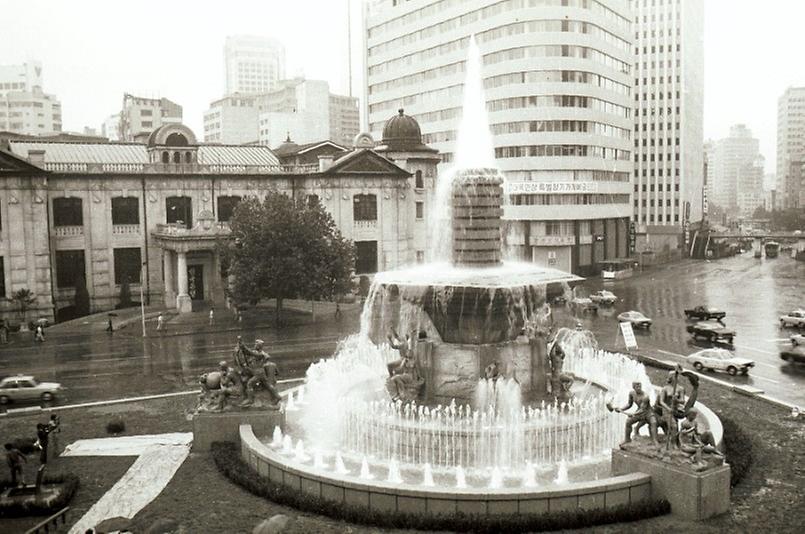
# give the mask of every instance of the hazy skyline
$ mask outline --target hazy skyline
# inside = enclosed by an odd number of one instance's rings
[[[0,10],[8,24],[0,41],[0,64],[17,64],[31,58],[43,62],[44,90],[57,95],[62,102],[64,131],[82,131],[84,126],[98,129],[106,117],[120,110],[124,91],[144,96],[164,96],[184,106],[184,122],[203,139],[203,113],[210,102],[223,96],[225,82],[223,52],[225,36],[240,34],[270,35],[284,42],[287,52],[287,75],[328,80],[333,93],[348,94],[347,37],[347,0],[298,0],[294,2],[251,2],[240,0],[225,2],[159,2],[144,0],[133,5],[99,0],[77,0],[69,3],[49,0],[0,0]],[[768,172],[775,172],[777,99],[790,86],[805,86],[805,63],[801,59],[801,21],[805,19],[805,3],[794,0],[705,0],[705,74],[704,139],[726,137],[732,124],[745,123],[759,139]],[[362,96],[360,45],[360,0],[351,0],[353,7],[353,95]]]

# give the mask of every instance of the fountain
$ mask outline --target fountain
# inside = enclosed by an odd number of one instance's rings
[[[565,272],[505,259],[501,250],[502,175],[495,167],[480,81],[478,52],[472,40],[465,89],[465,114],[459,138],[456,169],[439,179],[436,211],[445,218],[435,222],[429,264],[376,274],[363,310],[360,333],[341,341],[334,357],[314,363],[307,371],[305,388],[287,395],[285,430],[272,438],[275,448],[282,440],[282,454],[296,457],[293,465],[286,467],[282,456],[268,452],[280,471],[293,474],[288,480],[309,479],[324,496],[324,487],[360,488],[367,493],[377,492],[422,500],[425,493],[446,502],[460,498],[487,505],[487,499],[509,495],[516,501],[524,495],[536,500],[590,493],[597,484],[603,493],[615,487],[648,489],[649,475],[610,479],[610,452],[621,440],[626,417],[611,408],[623,405],[634,382],[640,382],[653,398],[654,391],[642,365],[626,356],[600,351],[592,334],[578,328],[559,328],[549,341],[545,326],[552,315],[546,301],[549,294],[564,292],[581,279]],[[315,451],[315,476],[309,472],[301,438]],[[334,457],[331,471],[323,457]],[[299,439],[296,452],[292,447],[291,436]]]

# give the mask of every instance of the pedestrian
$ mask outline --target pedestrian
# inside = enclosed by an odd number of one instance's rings
[[[12,443],[6,443],[5,445],[7,464],[11,472],[11,486],[15,488],[18,484],[18,475],[19,477],[19,484],[24,485],[22,464],[23,462],[27,463],[27,459]]]
[[[158,317],[157,318],[157,331],[163,331],[164,329],[164,319],[162,313],[159,313]]]
[[[48,433],[52,435],[50,445],[54,452],[54,456],[58,456],[59,452],[58,435],[61,431],[60,426],[60,419],[58,415],[52,414],[47,424]]]
[[[107,326],[106,331],[110,333],[110,334],[114,332],[114,330],[112,321],[111,317],[110,319],[109,317]]]
[[[43,342],[45,341],[44,332],[43,326],[41,324],[36,326],[35,331],[35,341],[39,342]]]
[[[8,343],[8,335],[9,331],[6,320],[2,318],[2,323],[0,323],[0,343],[4,344]]]
[[[40,456],[40,464],[46,464],[47,462],[49,439],[49,434],[48,425],[40,423],[37,426],[37,441],[41,449]]]
[[[338,320],[341,318],[342,314],[340,307],[340,304],[337,300],[336,304],[335,315],[335,319]]]
[[[209,314],[209,325],[212,326],[213,326],[214,322],[214,310],[215,309],[211,308]]]
[[[242,322],[242,314],[239,308],[237,311],[237,322],[240,323]]]

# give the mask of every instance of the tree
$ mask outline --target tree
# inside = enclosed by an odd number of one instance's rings
[[[294,199],[277,191],[270,191],[262,202],[256,198],[248,198],[239,203],[230,221],[231,239],[219,245],[224,269],[232,276],[230,294],[236,302],[248,302],[255,303],[261,299],[276,299],[276,322],[280,324],[283,299],[294,298],[331,300],[350,290],[355,251],[352,242],[343,238],[330,214],[317,202],[309,203]]]
[[[11,301],[18,303],[17,304],[22,326],[26,324],[26,317],[28,308],[36,302],[36,297],[28,288],[22,288],[12,293]]]

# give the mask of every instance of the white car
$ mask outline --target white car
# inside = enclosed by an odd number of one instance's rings
[[[640,327],[649,328],[652,323],[652,319],[647,317],[640,312],[632,310],[633,311],[627,311],[622,313],[617,316],[618,322],[627,322],[631,323],[633,327]]]
[[[611,305],[615,303],[619,298],[613,293],[609,291],[605,290],[601,290],[591,294],[589,298],[594,302],[600,305]]]
[[[697,371],[701,371],[705,369],[712,370],[722,370],[733,376],[739,373],[743,374],[747,374],[750,368],[755,366],[755,362],[749,359],[736,357],[733,353],[724,349],[714,348],[699,351],[688,356],[688,360]]]
[[[53,401],[55,397],[62,394],[63,388],[59,383],[49,382],[41,382],[32,376],[28,375],[15,375],[4,378],[0,383],[0,404],[7,404],[14,401],[39,400],[46,402]]]
[[[792,335],[790,339],[793,346],[805,346],[805,334],[794,334],[796,335]]]
[[[801,328],[805,328],[805,310],[801,309],[798,309],[780,317],[780,322],[782,327],[792,326]]]

